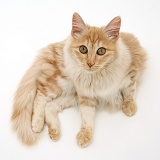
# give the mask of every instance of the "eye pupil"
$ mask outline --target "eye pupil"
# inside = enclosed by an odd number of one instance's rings
[[[79,51],[83,54],[89,53],[88,52],[88,50],[86,46],[83,45],[79,47]]]
[[[98,55],[104,55],[106,53],[106,49],[102,47],[98,49],[97,52]]]

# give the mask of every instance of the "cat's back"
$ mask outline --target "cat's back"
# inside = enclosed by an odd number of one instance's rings
[[[32,70],[37,70],[38,74],[37,78],[36,79],[37,84],[41,90],[43,90],[44,94],[47,87],[49,91],[50,90],[54,91],[57,87],[58,85],[60,89],[61,88],[60,84],[62,80],[64,84],[65,83],[69,81],[66,78],[66,76],[64,70],[64,62],[63,53],[64,41],[61,42],[53,43],[41,49],[33,65]]]
[[[64,68],[63,52],[64,42],[63,40],[62,42],[52,43],[41,49],[37,55],[37,56],[33,64],[34,67],[38,68],[37,70],[39,71],[40,75],[46,75],[48,77],[53,76],[53,74],[59,76],[61,76],[62,72]]]
[[[56,62],[60,62],[56,60],[58,59],[56,58],[61,59],[63,59],[63,53],[64,41],[60,42],[54,43],[52,43],[48,45],[40,50],[38,55],[37,58],[38,59],[49,60],[50,62],[50,63],[54,61]]]
[[[129,50],[131,54],[132,58],[132,65],[138,69],[138,70],[142,68],[144,68],[146,59],[146,52],[142,46],[141,45],[137,38],[132,34],[130,33],[121,32],[120,34],[120,38],[121,38],[123,42]]]
[[[138,51],[142,49],[142,48],[138,40],[133,34],[125,32],[121,32],[120,35],[120,37],[125,44],[130,50],[132,54],[133,54]]]

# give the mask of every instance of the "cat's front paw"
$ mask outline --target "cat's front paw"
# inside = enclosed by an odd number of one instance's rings
[[[84,128],[85,129],[81,129],[77,135],[77,142],[80,147],[85,147],[89,145],[91,143],[92,139],[92,131],[90,131]]]
[[[129,100],[125,100],[123,103],[122,107],[122,111],[123,111],[125,115],[129,116],[133,116],[136,112],[137,110],[137,106],[133,99],[128,99]]]
[[[60,138],[60,130],[55,128],[49,128],[48,131],[49,129],[49,134],[50,138],[54,141],[58,141]]]

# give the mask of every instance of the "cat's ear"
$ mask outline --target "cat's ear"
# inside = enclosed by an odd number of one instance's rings
[[[110,21],[108,25],[105,27],[104,28],[104,32],[108,39],[109,39],[114,42],[115,41],[118,39],[119,35],[120,28],[121,24],[121,18],[118,16],[116,17]]]
[[[82,35],[82,34],[86,28],[86,25],[81,17],[78,13],[74,13],[72,19],[72,28],[71,35],[75,38],[76,38]]]

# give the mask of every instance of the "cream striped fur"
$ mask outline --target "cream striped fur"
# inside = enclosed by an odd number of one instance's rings
[[[116,17],[105,26],[100,28],[86,25],[78,13],[73,13],[72,28],[71,35],[64,41],[48,45],[46,48],[42,49],[31,67],[26,73],[22,79],[17,90],[13,105],[12,124],[14,131],[16,131],[19,138],[24,144],[31,145],[36,143],[40,136],[45,123],[48,125],[49,134],[52,139],[56,141],[60,138],[60,123],[58,117],[58,113],[64,109],[78,104],[81,112],[82,120],[81,128],[77,136],[77,142],[80,147],[84,147],[91,143],[94,126],[94,117],[96,109],[101,106],[108,106],[111,108],[120,108],[127,116],[131,116],[135,114],[137,110],[137,106],[135,101],[137,82],[144,68],[146,59],[146,53],[134,35],[127,33],[120,33],[121,17]]]

